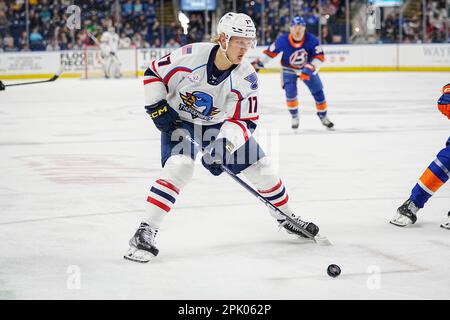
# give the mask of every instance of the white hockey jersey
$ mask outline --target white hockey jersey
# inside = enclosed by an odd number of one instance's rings
[[[100,39],[101,45],[101,50],[106,54],[110,54],[108,53],[112,52],[116,53],[118,49],[119,43],[119,36],[117,33],[113,32],[105,31],[102,35]]]
[[[251,134],[249,128],[255,125],[259,117],[257,112],[258,100],[258,80],[256,72],[249,62],[243,62],[216,79],[212,74],[212,65],[219,46],[212,43],[194,43],[180,48],[157,60],[152,61],[144,76],[145,104],[152,105],[163,99],[167,100],[170,106],[177,111],[182,120],[197,124],[208,125],[223,123],[218,138],[226,137],[235,146],[235,150],[244,144],[249,138]]]

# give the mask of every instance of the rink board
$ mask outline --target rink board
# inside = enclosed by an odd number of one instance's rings
[[[321,71],[326,72],[354,72],[377,71],[430,71],[441,72],[450,71],[450,44],[403,44],[399,45],[390,44],[388,45],[323,45],[326,59]],[[64,71],[61,77],[74,78],[80,78],[83,71],[83,63],[86,52],[80,51],[39,52],[0,53],[0,79],[49,78],[63,65]],[[142,76],[144,71],[152,59],[161,57],[171,51],[163,49],[121,49],[118,54],[121,64],[122,73],[126,75],[137,75]],[[280,71],[279,63],[280,55],[265,65],[268,71]],[[249,52],[247,58],[250,61],[257,58],[266,47],[259,47]],[[98,65],[94,66],[93,58],[88,61],[101,72]],[[89,56],[95,53],[87,53]]]

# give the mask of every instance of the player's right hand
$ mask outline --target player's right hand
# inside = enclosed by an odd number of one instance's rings
[[[231,157],[231,151],[229,150],[233,148],[231,143],[225,138],[221,138],[213,141],[204,149],[202,158],[201,160],[204,167],[208,170],[215,176],[217,176],[223,173],[222,165],[226,165],[229,161]]]
[[[250,63],[254,68],[256,72],[259,72],[262,68],[263,70],[264,66],[262,62],[258,59],[257,59]]]
[[[309,64],[304,65],[306,66],[301,70],[301,72],[299,76],[301,80],[306,81],[310,80],[310,79],[313,74],[315,70],[315,67],[311,64],[307,63]]]
[[[450,83],[449,83],[442,88],[442,96],[439,98],[438,103],[438,107],[439,111],[450,119]]]
[[[146,111],[150,116],[158,129],[162,132],[171,134],[170,133],[178,128],[181,124],[181,120],[178,114],[174,109],[170,107],[166,100],[162,100],[157,103],[149,106],[145,106]]]

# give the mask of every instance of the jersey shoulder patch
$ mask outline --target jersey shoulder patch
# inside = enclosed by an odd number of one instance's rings
[[[234,90],[235,88],[242,92],[245,97],[244,91],[248,94],[253,94],[258,88],[258,77],[256,72],[252,66],[249,62],[245,61],[237,68],[236,68],[232,74],[233,80],[232,78]]]
[[[253,90],[257,90],[258,88],[258,78],[256,73],[254,70],[254,72],[245,77],[244,80],[245,80],[251,83],[250,88]]]

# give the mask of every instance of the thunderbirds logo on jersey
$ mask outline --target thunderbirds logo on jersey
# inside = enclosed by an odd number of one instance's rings
[[[181,100],[184,102],[180,104],[179,109],[186,112],[190,113],[193,119],[198,118],[209,121],[220,111],[217,108],[213,107],[213,98],[209,95],[203,92],[197,91],[192,92],[184,94],[180,93]]]
[[[256,72],[255,72],[244,78],[244,79],[250,82],[251,84],[250,88],[253,90],[256,90],[258,87],[258,80]]]
[[[306,50],[302,48],[301,50],[298,50],[291,54],[290,58],[289,56],[289,61],[290,65],[296,68],[303,68],[307,61],[308,54]]]

